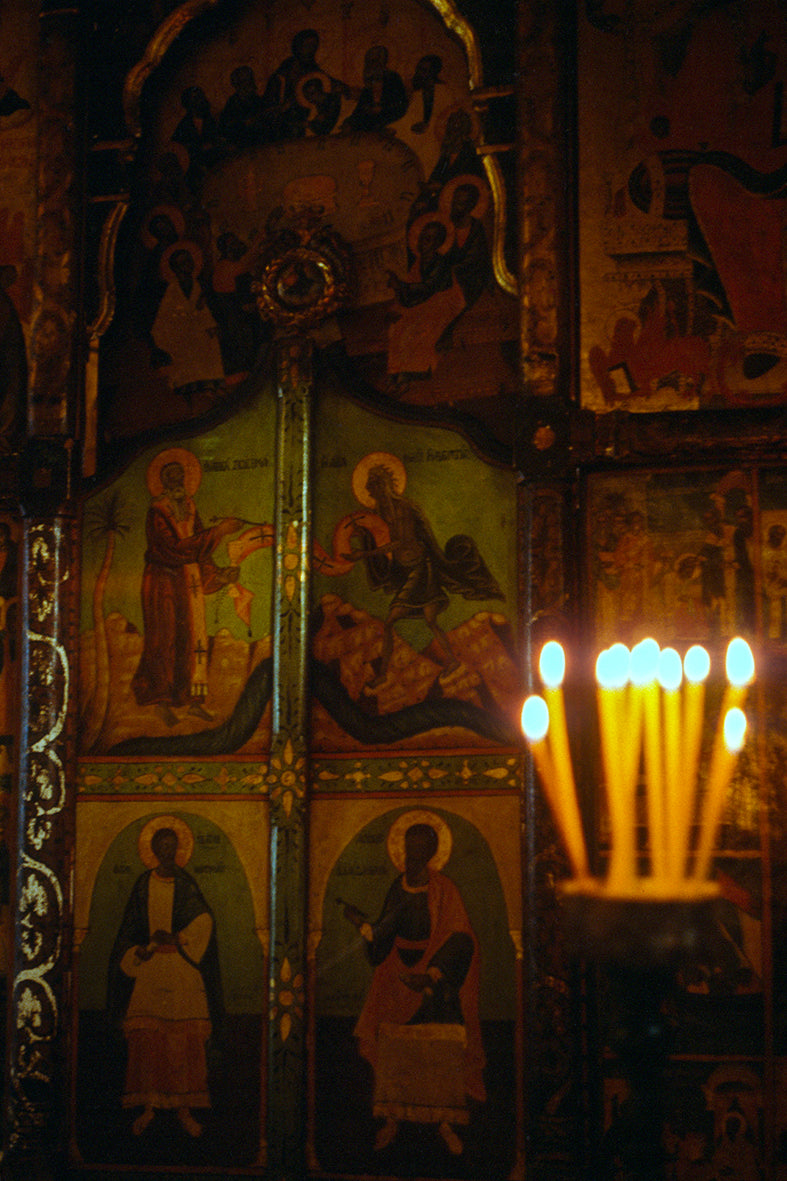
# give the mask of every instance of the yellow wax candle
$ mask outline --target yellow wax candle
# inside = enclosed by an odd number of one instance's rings
[[[526,738],[551,811],[569,857],[573,873],[578,878],[586,878],[589,873],[583,829],[575,792],[566,793],[558,779],[550,751],[545,740],[549,725],[549,710],[543,698],[531,695],[524,704],[521,716],[521,726]]]
[[[723,723],[723,740],[716,746],[709,773],[707,787],[700,820],[700,835],[693,876],[696,880],[701,881],[707,878],[715,835],[722,815],[727,788],[740,750],[744,741],[746,729],[746,717],[738,707],[727,710]]]
[[[548,734],[549,746],[561,792],[565,796],[576,796],[570,753],[562,688],[562,684],[565,674],[565,656],[562,646],[554,640],[544,645],[539,660],[539,670],[544,686],[544,697],[548,708],[550,724]]]
[[[633,679],[627,690],[625,715],[623,729],[625,738],[623,752],[624,758],[623,781],[626,790],[635,800],[640,766],[644,705],[643,685],[634,683]]]
[[[675,830],[675,845],[680,853],[680,876],[686,875],[692,822],[694,818],[697,800],[697,774],[701,745],[705,692],[704,683],[710,671],[710,661],[707,651],[699,645],[692,645],[685,654],[683,664],[686,681],[684,688],[683,737],[683,760],[684,790],[680,797],[678,813],[672,822]]]
[[[633,648],[631,656],[632,681],[641,687],[644,730],[644,756],[646,783],[646,799],[651,857],[651,871],[655,877],[664,877],[666,872],[665,858],[662,757],[661,716],[660,690],[656,680],[660,650],[656,641],[648,637]]]
[[[684,788],[681,763],[681,701],[679,691],[682,678],[682,664],[679,654],[673,648],[666,648],[659,654],[658,679],[662,689],[662,701],[664,725],[664,758],[663,762],[664,780],[664,822],[663,833],[665,840],[663,856],[667,875],[674,878],[680,875],[680,858],[676,842],[677,834],[675,820],[679,820],[682,807],[681,800]]]
[[[624,688],[629,675],[630,653],[624,645],[617,644],[599,654],[596,665],[597,697],[601,739],[602,759],[604,767],[611,828],[611,851],[609,873],[609,883],[613,889],[627,892],[635,888],[635,852],[634,839],[635,817],[634,794],[630,783],[626,783],[624,771],[625,759],[622,746],[625,697]]]

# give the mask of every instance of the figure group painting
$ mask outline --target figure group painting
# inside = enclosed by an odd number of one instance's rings
[[[787,386],[787,290],[782,243],[787,216],[787,128],[784,102],[787,65],[785,13],[781,6],[756,0],[743,4],[689,2],[670,6],[633,5],[623,13],[617,4],[589,3],[580,16],[578,86],[579,90],[581,347],[583,404],[591,409],[649,411],[781,403]],[[607,80],[602,95],[591,81],[601,75]]]
[[[132,208],[116,239],[118,310],[101,348],[101,414],[111,438],[124,438],[156,423],[173,423],[211,413],[241,397],[249,374],[263,364],[273,331],[260,312],[256,285],[267,261],[328,231],[339,235],[352,254],[353,283],[350,304],[318,329],[314,337],[341,379],[372,399],[444,407],[448,416],[462,406],[488,425],[515,396],[516,378],[511,349],[517,335],[516,302],[494,277],[503,272],[493,196],[482,154],[483,131],[470,99],[466,48],[449,36],[437,14],[411,0],[400,0],[377,21],[329,0],[310,7],[311,26],[305,28],[280,0],[275,19],[254,7],[162,83],[140,164]],[[290,308],[308,303],[320,278],[299,266],[281,272],[279,293]]]
[[[320,751],[442,746],[516,745],[516,710],[521,691],[515,653],[515,565],[503,541],[516,512],[514,476],[477,458],[465,440],[452,432],[379,423],[372,414],[325,395],[318,414],[312,558],[313,583],[311,691],[314,699],[312,742]],[[272,682],[273,474],[274,430],[272,404],[263,400],[215,432],[144,452],[121,476],[91,497],[85,507],[81,659],[80,741],[82,757],[196,756],[263,753],[269,749]],[[490,494],[470,499],[463,491],[472,486]],[[386,445],[368,450],[376,432]]]
[[[259,847],[267,804],[260,794],[271,742],[275,404],[265,388],[247,408],[214,430],[144,450],[117,478],[90,496],[83,515],[80,866],[77,899],[80,932],[77,1132],[84,1159],[125,1165],[211,1163],[223,1153],[234,1092],[226,1071],[236,1046],[245,1128],[234,1149],[236,1163],[255,1163],[260,1123],[261,969],[255,930],[266,924],[257,895],[269,867],[246,874],[249,840]],[[516,563],[505,543],[517,511],[514,475],[477,457],[465,439],[454,432],[387,422],[343,399],[325,394],[315,412],[314,509],[311,546],[311,742],[323,754],[512,749],[521,694],[515,648]],[[324,966],[330,982],[334,955],[362,982],[336,1013],[330,984],[315,1052],[321,1151],[365,1170],[380,1171],[418,1151],[436,1176],[479,1175],[487,1134],[504,1136],[508,1161],[514,1153],[513,1068],[513,950],[507,913],[520,886],[501,894],[500,865],[519,866],[516,849],[499,850],[472,812],[446,811],[442,805],[397,826],[393,814],[362,835],[350,801],[344,828],[348,852],[336,854],[335,883],[360,875],[374,897],[341,887],[345,911],[326,901]],[[319,1082],[336,1052],[347,1066],[349,1091],[359,1103],[357,1122],[326,1148],[334,1089]],[[257,763],[259,773],[223,802],[217,795],[235,756]],[[387,916],[413,891],[417,904],[391,944]],[[152,815],[149,801],[177,781],[179,762],[194,773],[181,778],[181,791],[209,793],[167,798]],[[235,898],[249,895],[240,948]],[[412,1090],[420,1076],[433,1079],[434,1102]],[[399,986],[395,969],[404,945],[410,985]],[[400,1089],[386,1099],[375,1090],[374,1073]],[[173,1012],[152,1012],[151,997],[170,995]],[[517,794],[505,832],[517,842]],[[389,901],[378,895],[383,877],[392,885]],[[166,1041],[173,1020],[181,1042]],[[219,1023],[219,979],[225,1002]]]
[[[612,477],[593,481],[589,490],[588,520],[595,631],[598,641],[634,643],[648,634],[657,634],[661,644],[697,642],[721,646],[738,634],[753,637],[757,618],[755,520],[751,474],[735,470],[724,472],[650,473],[642,478]]]

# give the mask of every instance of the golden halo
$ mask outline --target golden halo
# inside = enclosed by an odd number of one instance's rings
[[[488,189],[483,179],[473,174],[461,174],[448,181],[442,188],[439,198],[439,206],[440,210],[446,218],[450,218],[451,203],[455,190],[462,185],[470,185],[476,188],[478,192],[478,201],[472,212],[472,217],[478,220],[482,220],[486,214],[489,202],[489,196]]]
[[[163,467],[172,462],[180,463],[184,470],[184,485],[187,495],[193,496],[200,485],[202,474],[200,462],[192,452],[184,448],[176,447],[166,449],[153,458],[148,467],[146,477],[148,489],[153,497],[161,496],[164,490],[161,478],[161,471]]]
[[[393,823],[388,833],[387,848],[391,861],[400,872],[404,872],[405,864],[405,833],[414,824],[427,824],[436,831],[438,839],[438,849],[429,862],[429,867],[434,870],[441,870],[449,859],[452,849],[452,836],[450,828],[440,816],[428,810],[412,810],[401,815]]]
[[[446,238],[444,242],[438,249],[438,254],[444,254],[448,252],[453,244],[455,235],[454,226],[442,212],[433,211],[424,213],[414,220],[408,230],[408,245],[413,254],[418,255],[418,238],[423,227],[431,222],[436,222],[446,229]]]
[[[194,261],[194,277],[198,276],[203,268],[203,254],[201,248],[195,243],[187,239],[180,239],[166,249],[161,259],[160,268],[161,277],[168,283],[176,280],[176,276],[170,265],[170,258],[175,252],[185,251],[189,253]]]
[[[159,815],[147,822],[141,831],[138,838],[138,848],[140,859],[146,868],[153,868],[159,863],[152,849],[152,841],[156,832],[163,828],[170,828],[176,833],[178,840],[178,846],[175,858],[176,864],[181,868],[185,866],[192,856],[194,845],[194,837],[191,829],[183,820],[171,815]]]
[[[379,451],[371,453],[362,458],[357,464],[353,472],[352,481],[353,492],[359,503],[368,508],[375,508],[375,502],[365,487],[370,469],[377,465],[383,465],[391,471],[395,492],[400,495],[404,490],[407,478],[405,469],[401,460],[393,454]]]
[[[166,203],[157,205],[151,209],[145,218],[140,232],[140,236],[144,246],[149,250],[154,250],[159,244],[150,232],[149,227],[152,220],[159,216],[165,216],[171,221],[179,238],[183,237],[186,232],[185,220],[182,211],[175,205]]]

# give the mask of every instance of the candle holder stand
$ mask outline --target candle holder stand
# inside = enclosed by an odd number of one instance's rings
[[[602,969],[606,982],[608,1003],[604,1013],[607,1043],[618,1058],[630,1091],[600,1149],[600,1159],[594,1174],[602,1181],[664,1181],[666,1164],[663,1141],[665,1115],[666,1075],[673,1027],[664,1005],[677,986],[677,973],[702,957],[714,919],[716,902],[713,890],[696,899],[646,899],[610,896],[599,889],[584,893],[579,883],[569,883],[562,894],[563,916],[567,950]]]

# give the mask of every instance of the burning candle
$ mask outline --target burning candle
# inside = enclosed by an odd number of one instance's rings
[[[673,820],[676,848],[680,850],[679,875],[685,874],[689,847],[690,832],[696,806],[696,784],[701,742],[706,680],[710,670],[710,659],[706,650],[700,645],[692,645],[684,655],[683,665],[686,681],[684,692],[682,763],[682,774],[684,778],[684,790],[680,793],[678,813]]]
[[[746,717],[742,710],[736,706],[726,711],[723,722],[723,739],[716,747],[710,768],[700,824],[700,836],[693,876],[698,880],[704,880],[708,872],[713,844],[723,810],[727,788],[740,750],[744,741],[747,724]]]
[[[664,724],[664,820],[663,835],[665,839],[663,859],[668,876],[679,876],[679,859],[678,834],[675,822],[683,810],[681,801],[685,786],[682,778],[681,759],[681,701],[679,692],[683,674],[682,661],[677,651],[672,648],[665,648],[660,652],[657,677],[661,686]]]
[[[735,707],[742,707],[749,686],[754,679],[755,667],[753,655],[749,645],[742,637],[735,637],[728,645],[725,664],[728,684],[719,720],[725,719],[728,711]]]
[[[565,674],[565,655],[562,647],[557,641],[549,641],[544,646],[539,657],[539,671],[544,687],[544,697],[548,708],[550,724],[548,735],[549,745],[562,798],[570,795],[575,796],[575,787],[568,739],[565,709],[562,690],[562,685]]]
[[[655,639],[646,638],[632,649],[632,680],[641,687],[644,729],[644,752],[647,792],[646,796],[651,853],[652,871],[655,876],[663,876],[666,869],[664,862],[664,822],[660,698],[657,677],[660,649]]]
[[[633,887],[635,874],[634,839],[634,794],[630,784],[625,783],[621,743],[624,717],[624,689],[629,677],[630,653],[624,644],[616,644],[599,654],[596,665],[597,696],[601,735],[602,760],[604,765],[612,841],[609,875],[610,882],[619,887]]]
[[[568,792],[558,779],[546,739],[550,721],[548,708],[544,699],[538,696],[531,696],[525,701],[521,715],[521,724],[542,783],[548,803],[567,851],[574,875],[579,878],[588,877],[588,867],[584,836],[576,795],[573,788]]]

